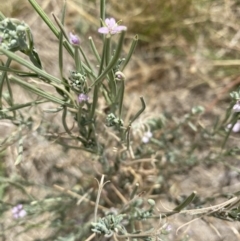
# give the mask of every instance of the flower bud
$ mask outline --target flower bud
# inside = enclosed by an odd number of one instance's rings
[[[80,38],[76,35],[71,32],[70,32],[69,36],[69,40],[71,44],[76,46],[79,45],[80,45]]]

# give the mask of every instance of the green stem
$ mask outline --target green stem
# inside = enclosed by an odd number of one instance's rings
[[[93,41],[92,37],[89,37],[90,44],[92,51],[98,62],[99,64],[101,61],[101,60],[98,52]]]
[[[100,3],[100,17],[104,22],[105,20],[105,11],[106,13],[105,7],[106,5],[105,0],[101,0]],[[102,22],[101,25],[102,27]]]
[[[31,64],[27,61],[15,54],[9,51],[2,48],[0,48],[0,52],[1,52],[10,58],[14,60],[24,66],[30,69],[38,74],[51,82],[50,84],[56,88],[57,90],[61,91],[68,96],[72,103],[73,104],[75,103],[73,98],[70,93],[60,86],[57,84],[63,84],[59,79],[49,74],[35,66]]]
[[[187,206],[192,202],[196,195],[196,194],[195,190],[193,193],[192,191],[192,194],[187,197],[182,203],[173,209],[173,211],[175,211],[179,212]]]
[[[0,12],[0,21],[4,20],[6,17],[2,14],[4,13]]]
[[[97,106],[98,97],[99,89],[99,85],[97,85],[94,87],[93,100],[91,108],[90,117],[89,115],[90,122],[92,122],[94,118],[95,111]]]
[[[12,72],[17,74],[22,75],[29,77],[30,77],[35,73],[32,73],[21,71],[17,69],[10,68],[5,66],[0,66],[0,71]],[[29,73],[30,76],[28,76]]]
[[[0,48],[0,52],[1,52],[5,55],[9,57],[10,59],[14,60],[24,66],[38,74],[48,80],[52,82],[54,82],[59,84],[62,82],[59,79],[49,74],[35,66],[29,63],[29,62],[15,54],[10,51],[7,50],[1,47]]]
[[[105,55],[104,53],[105,60],[104,58],[105,64],[107,67],[110,61],[111,49],[111,43],[110,45],[111,41],[111,37],[106,37],[104,42],[105,46],[104,51],[105,49]]]
[[[119,81],[122,82],[119,84],[121,84],[120,88],[120,92],[119,105],[119,119],[121,119],[122,111],[123,102],[125,89],[125,81],[123,80]]]
[[[77,121],[79,130],[82,128],[81,121],[82,110],[82,106],[80,104],[78,107],[77,117]]]
[[[141,103],[142,103],[142,107],[136,114],[129,123],[129,125],[130,127],[132,123],[142,114],[146,107],[145,101],[144,101],[143,97],[140,97]]]
[[[68,36],[65,31],[64,27],[63,23],[64,25],[64,21],[66,9],[66,4],[64,4],[63,12],[61,21],[56,17],[54,13],[52,13],[52,15],[54,18],[54,19],[61,31],[59,33],[57,37],[59,38],[60,33],[62,33],[67,40],[69,40],[68,37]]]
[[[50,29],[59,40],[59,38],[60,32],[58,31],[56,27],[43,10],[38,4],[35,0],[28,0],[35,10],[43,20],[48,26]],[[68,41],[63,41],[63,44],[65,48],[73,58],[74,55],[74,53],[73,49],[70,44],[69,41],[67,34],[66,34],[64,30],[63,33],[64,35]],[[94,76],[94,75],[90,69],[85,65],[83,63],[83,68],[89,73]],[[60,25],[61,27],[61,24]]]
[[[9,94],[10,100],[10,104],[9,102],[10,106],[13,106],[14,102],[13,97],[11,86],[9,82],[8,76],[6,74],[6,81]],[[14,120],[16,117],[16,113],[17,112],[13,111]]]
[[[81,47],[80,45],[79,48],[79,49],[85,61],[88,68],[93,72],[91,65],[87,57]]]
[[[122,31],[121,34],[117,48],[115,54],[111,60],[109,64],[106,68],[90,87],[91,88],[97,84],[98,84],[105,78],[108,73],[116,64],[119,58],[121,51],[123,43],[125,32],[126,31]]]
[[[0,113],[3,113],[13,111],[24,108],[25,107],[32,106],[48,102],[45,100],[41,100],[39,101],[29,102],[24,104],[16,105],[12,106],[12,107],[0,110]]]
[[[7,71],[3,71],[0,77],[0,109],[2,109],[2,94],[3,90],[4,80],[5,79],[7,75]],[[11,58],[8,58],[6,63],[4,67],[8,68],[10,66],[11,62]]]
[[[222,148],[223,150],[229,137],[234,127],[234,126],[237,122],[239,118],[239,114],[237,113],[235,113],[233,119],[232,123],[231,124],[231,129],[230,127],[225,138],[224,139],[221,149]]]
[[[35,10],[43,20],[48,26],[58,39],[59,35],[59,33],[57,29],[53,23],[46,14],[43,10],[38,4],[35,0],[28,0]]]
[[[127,65],[130,60],[135,49],[137,45],[138,41],[138,35],[136,35],[133,40],[128,54],[123,64],[123,68],[122,66],[121,70],[122,72]]]
[[[82,63],[81,62],[80,55],[78,49],[79,49],[78,46],[74,46],[74,59],[77,72],[82,73],[83,73]]]
[[[145,102],[143,98],[144,97],[140,97],[141,103],[142,103],[142,107],[136,114],[129,123],[127,128],[125,132],[126,133],[127,145],[127,150],[129,150],[130,146],[130,133],[131,125],[142,113],[145,110],[146,106]]]
[[[116,83],[113,71],[111,69],[108,74],[109,84],[111,96],[111,102],[114,102],[116,99],[117,90]],[[105,59],[105,63],[107,67],[109,63],[111,58],[111,37],[106,37],[105,40],[105,53],[104,55]]]
[[[67,107],[65,107],[63,108],[62,117],[62,123],[65,130],[68,135],[72,138],[76,139],[73,135],[71,131],[68,127],[66,122],[67,112]]]
[[[89,115],[90,120],[92,120],[94,116],[96,107],[97,107],[98,95],[99,90],[100,86],[99,84],[95,85],[94,84],[93,82],[94,87],[93,102],[91,108],[90,117]],[[100,77],[103,71],[105,57],[106,49],[105,51],[106,47],[106,42],[104,42],[104,44],[102,52],[102,57],[99,69],[99,72],[98,74]]]
[[[37,87],[30,84],[25,81],[22,80],[14,76],[10,76],[9,79],[16,82],[20,85],[34,93],[51,101],[58,104],[62,105],[66,105],[70,107],[72,107],[72,105],[68,103],[65,102],[65,101],[58,98],[52,95],[52,93],[48,93],[44,90],[37,88]]]
[[[66,132],[71,138],[75,140],[80,141],[81,141],[85,146],[87,142],[85,140],[78,136],[79,137],[75,137],[72,133],[70,129],[69,129],[66,121],[67,113],[67,108],[68,107],[64,106],[62,114],[62,123],[64,128]]]
[[[59,36],[59,50],[58,55],[59,57],[58,56],[59,67],[61,79],[63,80],[63,31],[60,31]],[[64,22],[65,15],[66,9],[66,3],[64,3],[64,5],[62,13],[62,18],[61,20],[63,24]],[[58,23],[58,21],[55,16],[56,15],[52,14],[56,22]]]

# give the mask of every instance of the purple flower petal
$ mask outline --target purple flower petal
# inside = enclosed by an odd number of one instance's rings
[[[166,231],[170,232],[172,230],[172,226],[170,225],[169,224],[166,228]]]
[[[152,133],[150,131],[146,131],[148,132],[145,132],[142,138],[142,142],[144,143],[148,143],[151,137],[152,137]]]
[[[107,27],[112,28],[116,26],[117,24],[116,25],[116,20],[113,18],[108,19],[108,17],[105,21],[105,22],[107,26]]]
[[[229,129],[232,128],[232,131],[233,132],[235,133],[240,132],[240,121],[238,121],[234,124],[233,129],[232,126],[232,124],[228,124],[227,127]]]
[[[17,206],[18,210],[20,210],[24,207],[23,206],[22,204],[18,204]]]
[[[79,37],[71,32],[70,31],[69,37],[70,35],[69,40],[72,45],[80,45],[80,41]]]
[[[80,94],[78,98],[79,102],[79,103],[86,102],[89,100],[89,97],[86,95],[82,93],[83,94]]]
[[[127,27],[122,25],[118,25],[118,24],[114,18],[106,18],[105,21],[105,25],[104,27],[100,27],[98,30],[99,33],[105,34],[109,34],[113,35],[121,32],[122,31],[126,31],[127,29]]]
[[[16,205],[15,207],[12,208],[12,213],[14,214],[18,213],[18,209]]]
[[[148,143],[149,142],[149,138],[147,136],[143,136],[142,139],[143,144],[144,143]]]
[[[18,204],[18,205],[12,208],[12,213],[14,218],[16,219],[21,218],[27,215],[27,212],[23,209],[23,205],[22,204]]]
[[[238,102],[233,106],[233,111],[236,112],[240,112],[240,101],[236,101]]]
[[[98,29],[98,32],[104,34],[108,34],[109,33],[109,29],[106,27],[102,27]]]
[[[232,131],[236,133],[240,131],[240,122],[239,122],[235,123],[235,125],[233,127]]]
[[[25,216],[26,216],[27,213],[26,212],[23,208],[18,214],[19,217],[21,218]]]
[[[146,135],[149,139],[150,138],[152,137],[152,133],[149,131],[145,133],[145,137]]]
[[[127,27],[122,25],[117,26],[114,30],[115,31],[118,33],[122,31],[126,31],[127,29]]]

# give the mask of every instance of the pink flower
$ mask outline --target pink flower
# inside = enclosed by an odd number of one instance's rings
[[[70,32],[69,36],[69,40],[72,45],[80,45],[80,38],[76,35],[71,32]]]
[[[240,101],[239,99],[233,107],[233,112],[240,112]]]
[[[127,27],[122,25],[118,25],[118,24],[114,18],[106,18],[105,21],[105,25],[104,27],[100,27],[98,30],[98,32],[104,34],[108,34],[113,35],[121,32],[122,31],[126,31],[127,29]]]
[[[18,204],[18,205],[12,208],[12,212],[13,216],[15,219],[22,218],[27,215],[26,211],[23,209],[23,205],[22,204]]]
[[[166,223],[165,223],[162,228],[162,232],[161,233],[165,235],[169,234],[172,230],[172,226]]]
[[[240,121],[238,121],[234,124],[233,129],[232,126],[232,124],[230,124],[226,127],[229,129],[231,129],[232,128],[232,132],[236,133],[239,132],[240,132]]]
[[[152,134],[149,130],[148,132],[145,132],[142,138],[142,142],[146,144],[147,143],[149,142],[152,136]]]
[[[78,97],[78,99],[80,103],[87,102],[89,99],[90,98],[86,95],[82,93],[82,95],[81,93]]]

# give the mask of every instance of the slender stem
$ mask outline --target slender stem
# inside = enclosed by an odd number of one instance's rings
[[[29,102],[24,104],[19,105],[15,105],[9,108],[4,109],[0,110],[0,113],[9,112],[24,108],[25,107],[32,106],[48,102],[49,101],[44,100],[40,100],[40,101]]]
[[[105,57],[106,51],[107,43],[105,40],[104,43],[102,51],[102,55],[100,64],[99,68],[98,75],[99,76],[102,74],[104,66]]]
[[[127,149],[129,152],[130,148],[130,132],[131,126],[129,126],[126,131],[126,135],[127,145]]]
[[[80,55],[78,50],[79,50],[78,46],[74,46],[74,59],[77,72],[83,73],[82,63],[81,62]]]
[[[27,195],[30,200],[34,201],[37,199],[31,195],[29,191],[26,187],[28,186],[26,185],[25,187],[24,184],[20,184],[22,183],[18,181],[20,180],[15,180],[17,181],[13,180],[13,181],[10,179],[6,179],[6,182],[18,188]],[[1,181],[2,183],[2,180]]]
[[[64,4],[62,17],[61,21],[56,17],[54,13],[52,13],[52,15],[54,19],[61,31],[60,30],[59,35],[61,32],[66,39],[67,40],[69,41],[67,33],[65,31],[63,23],[64,24],[65,13],[66,11],[66,4]],[[59,36],[58,37],[59,39]]]
[[[24,66],[25,66],[38,74],[43,77],[50,81],[52,86],[54,86],[58,92],[61,92],[65,94],[68,96],[72,103],[73,104],[74,104],[74,100],[70,93],[63,88],[59,85],[57,84],[63,84],[59,79],[49,74],[35,66],[31,64],[27,61],[15,54],[11,52],[0,47],[0,52],[4,53],[5,55],[19,63]],[[15,79],[17,78],[15,77],[14,77]]]
[[[9,102],[10,106],[13,106],[14,102],[13,97],[11,86],[9,82],[8,76],[6,74],[6,81],[9,94],[10,104]],[[16,113],[14,110],[13,113],[14,119],[16,117]]]
[[[67,112],[67,107],[65,107],[63,108],[62,117],[62,123],[65,130],[68,135],[73,138],[76,139],[73,135],[71,131],[68,127],[66,122]]]
[[[196,195],[196,192],[194,191],[193,190],[192,194],[191,194],[179,205],[172,210],[175,211],[179,212],[187,206],[192,202]]]
[[[85,241],[91,241],[96,235],[96,233],[94,233],[90,235]]]
[[[145,102],[143,98],[144,97],[140,97],[141,102],[142,104],[142,108],[140,109],[129,123],[127,128],[125,132],[126,133],[127,145],[127,150],[129,150],[130,146],[130,133],[131,125],[142,113],[145,110],[146,106]]]
[[[120,92],[119,107],[119,119],[121,119],[122,111],[123,101],[125,89],[125,82],[124,80],[120,80],[120,84],[121,84],[120,88]]]
[[[20,137],[19,141],[18,142],[18,154],[17,159],[16,159],[14,164],[15,166],[21,163],[21,162],[23,158],[23,137]],[[22,127],[20,124],[20,132],[22,131]]]
[[[239,114],[237,113],[235,113],[233,119],[232,124],[231,122],[231,126],[228,131],[226,137],[225,137],[221,148],[224,149],[224,148],[229,137],[231,132],[232,132],[233,129],[235,124],[236,124],[239,118]]]
[[[111,96],[111,102],[114,102],[116,100],[117,90],[116,83],[113,71],[111,69],[108,73],[109,84]],[[106,37],[104,42],[105,46],[105,52],[104,56],[105,58],[104,60],[107,67],[111,59],[111,37]]]
[[[130,196],[130,200],[133,199],[139,187],[139,183],[136,183],[132,192]]]
[[[62,82],[59,79],[49,74],[35,66],[31,64],[26,60],[17,55],[16,54],[1,47],[0,48],[0,52],[1,52],[5,55],[9,57],[10,59],[14,60],[24,66],[30,69],[41,76],[52,82],[54,82],[59,84]]]
[[[59,38],[59,50],[58,57],[59,67],[61,79],[63,80],[63,31],[64,30],[60,31]],[[66,9],[66,2],[64,2],[64,5],[62,13],[62,18],[61,20],[63,24],[64,22],[65,15]],[[54,14],[52,14],[57,24],[58,24],[58,21]]]
[[[141,103],[142,103],[142,107],[136,114],[133,118],[129,123],[129,126],[131,126],[131,125],[142,113],[145,109],[146,107],[145,101],[144,101],[143,97],[140,97]]]
[[[5,79],[7,75],[7,71],[5,70],[4,70],[1,75],[0,78],[0,109],[2,109],[2,94],[3,90],[4,80]],[[8,58],[6,63],[4,67],[8,68],[10,66],[11,62],[11,58]]]
[[[98,83],[94,88],[93,101],[91,108],[90,116],[90,120],[92,120],[94,116],[97,105],[98,97],[99,88],[100,88]],[[99,69],[99,71],[98,75],[101,76],[103,70],[104,64],[105,54],[106,42],[104,42],[104,44],[102,52],[102,57]]]
[[[135,49],[137,45],[138,41],[138,35],[136,35],[133,40],[128,54],[125,60],[121,69],[122,72],[127,65],[130,60]]]
[[[0,12],[0,21],[4,20],[6,17],[2,14],[4,13]]]
[[[104,60],[105,62],[106,67],[108,65],[110,61],[111,49],[111,37],[106,37],[104,42],[105,46],[105,56],[104,54],[105,58]]]
[[[120,38],[115,54],[109,64],[106,68],[90,87],[90,88],[101,82],[106,76],[110,70],[114,67],[117,62],[119,58],[123,43],[125,32],[126,31],[122,31],[121,34]]]
[[[59,36],[59,33],[56,27],[46,14],[43,10],[38,4],[35,0],[28,0],[35,10],[43,20],[48,26],[58,39]]]
[[[65,105],[71,107],[72,107],[72,105],[59,98],[54,96],[51,94],[46,92],[46,91],[36,87],[36,86],[30,84],[25,81],[22,80],[14,76],[10,76],[9,79],[16,82],[20,85],[34,93],[47,99],[53,102],[61,105]]]
[[[97,50],[93,41],[92,37],[89,37],[90,45],[93,53],[99,63],[101,62],[101,60],[98,52],[97,51]]]
[[[91,65],[88,59],[83,50],[81,46],[79,46],[79,49],[85,61],[88,68],[93,72]]]
[[[100,17],[104,22],[105,18],[105,11],[106,13],[105,8],[106,3],[105,5],[105,0],[101,0],[100,3]],[[102,27],[102,22],[101,25]]]
[[[60,32],[58,31],[56,27],[43,10],[38,4],[35,0],[28,0],[33,7],[39,15],[48,26],[57,38],[59,39]],[[67,41],[63,41],[63,44],[65,48],[69,53],[72,57],[74,55],[73,50],[69,42]],[[87,68],[87,66],[83,64],[83,68],[87,70],[86,71],[92,74],[93,76],[93,74],[89,68]],[[67,40],[68,40],[68,38],[65,32],[65,30],[63,33]]]
[[[11,72],[21,75],[25,75],[23,76],[31,77],[33,74],[37,75],[34,73],[32,73],[21,71],[17,69],[10,68],[6,66],[0,66],[0,71],[4,71]]]
[[[99,186],[97,197],[95,204],[94,217],[94,221],[97,222],[97,212],[100,199],[100,196],[102,191],[105,184],[109,182],[110,181],[108,181],[104,183],[104,175],[102,175],[100,183],[99,183],[97,179],[97,181]]]
[[[99,85],[97,85],[94,87],[93,100],[91,108],[90,117],[89,115],[90,122],[92,122],[94,118],[95,111],[97,106],[98,97],[99,89]]]
[[[81,125],[81,119],[82,111],[82,107],[80,104],[78,107],[77,117],[77,121],[79,130],[80,130],[82,126]]]

